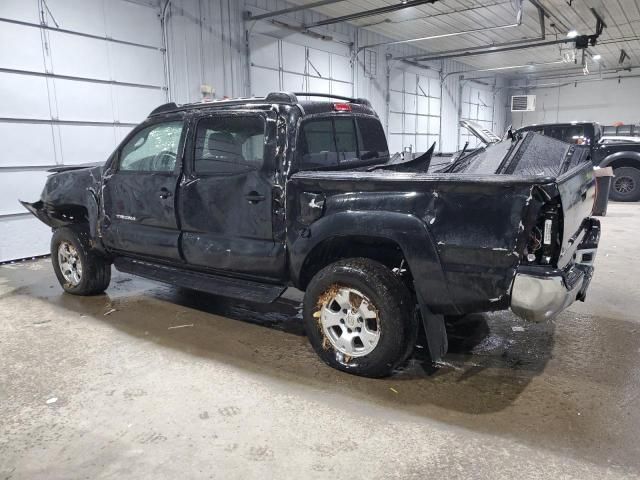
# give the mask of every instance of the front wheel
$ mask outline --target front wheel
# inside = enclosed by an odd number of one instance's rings
[[[102,293],[109,286],[111,275],[111,265],[101,256],[90,248],[86,233],[80,228],[63,227],[55,230],[51,243],[51,257],[53,266],[57,279],[65,291],[72,294],[85,296]]]
[[[610,199],[616,201],[627,202],[631,202],[640,200],[640,170],[632,167],[621,167],[615,169],[610,192]]]
[[[313,277],[305,293],[304,302],[304,321],[307,334],[313,348],[323,361],[336,369],[368,377],[383,377],[389,375],[408,358],[414,349],[418,328],[418,323],[413,298],[399,278],[377,261],[361,258],[338,261],[326,267]]]

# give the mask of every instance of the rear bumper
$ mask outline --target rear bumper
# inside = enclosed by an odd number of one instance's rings
[[[579,278],[574,285],[568,286],[560,271],[559,274],[545,277],[540,277],[525,273],[517,273],[513,283],[511,299],[511,308],[514,313],[527,320],[534,321],[542,321],[552,319],[575,301],[583,290],[586,274],[579,272]]]
[[[576,252],[574,263],[564,270],[555,269],[551,267],[535,266],[523,266],[519,267],[513,282],[511,293],[511,308],[514,313],[527,320],[536,321],[542,321],[552,319],[576,300],[584,301],[593,272],[593,262],[595,258],[600,232],[600,224],[598,220],[591,217],[587,233]]]

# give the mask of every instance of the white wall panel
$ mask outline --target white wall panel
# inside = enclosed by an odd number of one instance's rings
[[[158,12],[154,9],[141,5],[126,1],[103,0],[106,19],[106,23],[107,35],[115,39],[160,47],[162,46],[161,31]]]
[[[24,207],[17,200],[34,201],[39,199],[45,183],[46,178],[49,174],[45,171],[4,171],[0,176],[0,215],[14,214],[19,213],[25,213]]]
[[[303,46],[286,42],[282,42],[281,46],[282,50],[282,65],[284,70],[291,72],[301,73],[301,74],[305,73],[306,55],[306,48]]]
[[[338,80],[345,82],[352,82],[352,78],[351,65],[349,58],[340,55],[332,54],[331,57],[331,70],[332,78]]]
[[[325,78],[329,78],[331,75],[331,65],[330,54],[327,52],[311,48],[309,48],[309,61],[314,67],[309,66],[309,73],[313,75],[320,75]]]
[[[114,117],[111,94],[112,85],[85,82],[72,80],[56,79],[54,81],[59,119],[67,121],[95,121],[112,122]]]
[[[403,138],[402,134],[388,134],[388,143],[389,151],[393,154],[402,151],[403,145]]]
[[[281,90],[279,72],[273,70],[261,69],[256,67],[252,67],[250,72],[251,76],[251,86],[250,96],[263,96],[270,92]]]
[[[347,83],[332,81],[331,84],[331,93],[342,96],[352,97],[354,95],[353,88],[353,84]]]
[[[279,68],[279,58],[278,39],[264,35],[255,34],[250,36],[250,50],[252,54],[251,60],[254,64],[267,67],[275,68]]]
[[[340,95],[340,87],[336,85],[336,82],[330,82],[329,80],[321,78],[309,77],[308,80],[308,92],[329,92]],[[332,90],[332,83],[334,88]]]
[[[62,156],[64,164],[79,164],[105,161],[116,146],[116,136],[115,127],[111,126],[90,126],[68,125],[60,125],[59,127],[61,140]]]
[[[47,4],[60,28],[100,36],[104,36],[106,32],[106,27],[104,15],[104,0],[47,0]],[[30,0],[25,1],[27,4]]]
[[[41,50],[41,38],[39,29],[27,26],[7,23],[3,23],[0,27],[0,64],[3,68],[12,69],[18,69],[42,72],[44,71],[44,62]],[[16,39],[19,39],[20,48],[16,48]]]
[[[48,99],[47,86],[47,82],[45,78],[26,75],[20,75],[0,72],[0,117],[20,118],[51,119]]]
[[[51,229],[34,217],[21,216],[13,218],[0,218],[0,262],[16,259],[26,258],[38,255],[42,255],[49,252],[49,245],[51,238]]]
[[[518,94],[536,94],[536,112],[511,112],[513,126],[517,128],[534,123],[544,123],[582,121],[597,121],[604,125],[609,125],[618,121],[630,125],[640,123],[640,78],[631,78],[627,79],[623,78],[618,84],[618,79],[586,83],[569,84],[561,87],[545,88],[524,90],[520,91],[512,89],[506,91],[503,106],[509,101],[511,95]]]
[[[116,146],[119,146],[121,142],[125,139],[128,134],[132,131],[133,127],[117,126],[116,129]]]
[[[2,153],[0,156],[0,167],[39,166],[55,165],[56,163],[52,131],[52,126],[47,124],[38,124],[8,123],[0,122],[0,145],[2,145]]]
[[[282,73],[282,90],[287,91],[294,92],[307,91],[307,84],[305,76],[295,74],[287,73]]]
[[[166,102],[163,91],[143,88],[122,86],[116,85],[113,90],[117,112],[117,120],[123,123],[138,123],[145,119],[153,109]]]
[[[403,116],[401,113],[397,113],[391,112],[389,115],[389,133],[402,133],[403,127]]]
[[[52,55],[53,72],[60,75],[87,77],[93,79],[110,80],[110,66],[108,62],[109,57],[107,41],[89,38],[84,38],[80,42],[78,36],[65,33],[49,32],[49,38]]]
[[[164,73],[163,56],[161,51],[115,43],[109,43],[109,55],[113,80],[121,82],[158,86],[162,86]]]
[[[38,3],[34,1],[29,2],[24,0],[2,0],[0,3],[0,17],[33,23],[39,23],[39,14]]]

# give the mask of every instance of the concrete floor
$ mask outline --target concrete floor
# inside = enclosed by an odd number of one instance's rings
[[[446,478],[640,478],[640,291],[638,250],[640,231],[640,204],[611,204],[604,225],[596,272],[587,303],[574,305],[551,324],[528,324],[507,313],[475,316],[450,330],[451,352],[435,373],[426,374],[419,352],[406,370],[387,380],[364,379],[334,371],[317,360],[302,332],[297,301],[288,298],[269,306],[241,304],[206,295],[176,289],[117,273],[106,295],[83,299],[61,293],[48,259],[0,267],[0,479],[161,478],[319,478],[422,479],[438,473]]]

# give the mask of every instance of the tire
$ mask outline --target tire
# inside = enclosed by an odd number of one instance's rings
[[[619,167],[614,170],[614,177],[612,180],[611,188],[609,197],[611,200],[623,202],[632,202],[640,200],[640,169],[632,167]]]
[[[338,261],[325,267],[313,277],[306,290],[303,303],[303,315],[306,333],[312,346],[320,358],[331,367],[353,374],[376,378],[388,376],[408,359],[414,349],[418,331],[418,318],[416,314],[416,302],[400,279],[381,263],[365,258],[356,258]],[[341,308],[346,302],[347,309]]]
[[[100,294],[109,286],[111,275],[111,264],[97,252],[90,248],[87,231],[80,227],[62,227],[55,230],[51,242],[51,257],[54,271],[59,282],[63,289],[70,294],[86,296]]]

